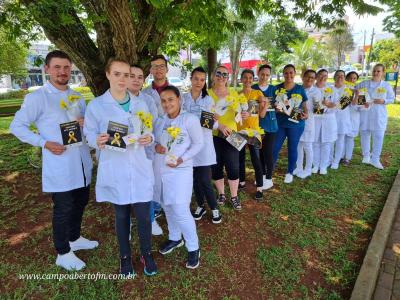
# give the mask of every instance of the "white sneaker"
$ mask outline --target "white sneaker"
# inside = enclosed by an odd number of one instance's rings
[[[86,264],[76,256],[72,250],[71,251],[67,253],[62,255],[58,254],[56,261],[56,265],[61,267],[69,271],[74,270],[78,271],[82,269],[86,266]]]
[[[163,234],[163,230],[162,229],[159,225],[155,219],[152,223],[152,235],[159,236],[157,235],[161,235]]]
[[[336,163],[332,163],[330,168],[332,169],[336,169],[334,170],[338,169],[339,165]]]
[[[96,247],[100,244],[96,241],[91,241],[81,236],[76,240],[77,241],[69,242],[71,250],[74,251],[91,249],[97,248]]]
[[[292,183],[293,181],[293,175],[289,173],[288,172],[285,176],[284,183]]]
[[[377,162],[371,161],[370,164],[376,168],[382,170],[384,169],[383,165],[378,161]]]
[[[319,167],[313,167],[312,169],[312,173],[315,174],[317,174],[319,170]]]
[[[297,175],[303,172],[304,171],[300,168],[296,168],[293,172],[293,175]]]
[[[327,169],[325,168],[321,168],[320,171],[321,176],[322,175],[326,175],[327,173]]]
[[[312,172],[310,171],[306,171],[306,170],[301,173],[297,175],[299,177],[303,179],[307,178],[307,177],[311,176]]]
[[[364,156],[362,160],[362,163],[366,164],[370,164],[370,157],[368,156]]]
[[[263,190],[267,190],[273,187],[273,183],[272,179],[269,179],[263,178],[263,184],[262,188]]]

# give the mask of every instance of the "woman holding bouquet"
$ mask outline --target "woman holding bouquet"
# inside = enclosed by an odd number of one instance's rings
[[[132,119],[139,113],[149,113],[148,107],[142,99],[133,100],[134,96],[127,91],[130,73],[130,65],[125,61],[114,59],[110,59],[105,68],[106,74],[110,87],[104,94],[96,98],[89,103],[85,116],[84,131],[88,144],[100,151],[96,185],[96,202],[111,202],[115,210],[115,225],[120,251],[120,274],[134,276],[135,274],[132,263],[131,254],[131,249],[129,241],[131,208],[136,216],[141,256],[141,260],[144,265],[144,273],[149,276],[157,274],[157,268],[151,254],[151,239],[150,202],[153,197],[153,189],[154,179],[151,159],[147,159],[144,146],[149,145],[153,139],[151,134],[145,134],[137,139],[138,146],[125,144],[116,133],[111,137],[107,133],[110,121],[118,123],[121,127],[125,126],[129,128],[128,133],[133,133]],[[115,151],[105,145],[111,140],[111,146],[116,138],[116,145],[125,146],[125,151]]]
[[[213,83],[212,87],[209,91],[209,95],[213,98],[215,106],[215,111],[218,116],[218,130],[213,131],[213,138],[216,155],[217,164],[212,166],[212,176],[219,194],[218,201],[219,205],[224,205],[226,198],[225,196],[224,177],[223,169],[226,169],[232,204],[235,210],[241,210],[241,204],[238,195],[239,173],[239,151],[225,140],[233,131],[237,131],[237,124],[235,118],[237,112],[234,107],[230,105],[228,99],[238,97],[237,93],[227,88],[229,76],[228,69],[224,66],[218,66],[214,72],[212,79]],[[242,118],[246,117],[245,113]]]
[[[279,153],[286,138],[288,139],[288,164],[287,173],[284,180],[285,183],[291,183],[293,180],[293,172],[296,166],[297,158],[297,149],[300,138],[304,130],[305,123],[304,120],[307,119],[308,113],[306,102],[308,99],[304,89],[302,86],[295,83],[294,78],[296,74],[295,66],[291,64],[287,64],[283,69],[284,82],[276,86],[276,92],[274,96],[274,100],[277,101],[277,108],[279,113],[277,114],[278,126],[279,128],[277,134],[273,155],[275,165],[278,158]],[[292,113],[296,111],[297,110],[302,113],[297,120]]]
[[[376,64],[373,69],[372,74],[372,79],[361,82],[357,87],[357,89],[365,88],[367,89],[372,102],[368,111],[361,113],[361,123],[360,127],[361,133],[361,144],[363,159],[363,163],[371,164],[373,166],[379,169],[383,169],[383,166],[380,161],[380,157],[383,145],[384,137],[387,125],[387,112],[386,105],[394,102],[395,95],[392,88],[389,83],[383,80],[385,69],[382,64]],[[372,156],[370,152],[371,135],[372,137]]]
[[[252,87],[254,76],[254,72],[249,69],[244,69],[241,74],[241,83],[243,84],[243,88],[240,93],[244,95],[248,101],[257,101],[259,106],[257,114],[248,115],[247,119],[242,121],[242,124],[237,124],[238,128],[238,131],[245,130],[250,130],[259,131],[259,115],[263,110],[264,116],[266,111],[265,109],[266,103],[263,95],[260,90],[252,89]],[[262,139],[258,145],[255,138],[255,145],[247,144],[250,152],[251,160],[255,173],[256,183],[257,189],[255,199],[259,201],[263,199],[263,176],[262,167],[260,159],[260,148]],[[244,188],[245,184],[245,168],[246,146],[239,153],[240,179],[239,188]],[[252,105],[250,102],[248,105]]]
[[[211,181],[211,166],[216,163],[216,158],[212,134],[212,129],[218,129],[218,121],[214,119],[214,124],[213,128],[202,128],[204,140],[204,144],[202,149],[197,155],[193,157],[193,187],[197,204],[198,206],[193,214],[194,220],[200,220],[206,212],[204,205],[204,199],[206,199],[209,207],[212,212],[212,222],[216,224],[221,222],[221,215],[219,211],[216,198]],[[200,121],[202,112],[203,111],[211,113],[213,105],[213,99],[208,95],[206,83],[206,71],[201,67],[196,67],[191,73],[191,91],[182,95],[182,108],[186,111],[191,113],[197,116]]]
[[[336,109],[336,104],[332,101],[333,93],[333,89],[327,85],[328,71],[324,69],[322,69],[317,72],[316,79],[316,87],[323,93],[323,101],[321,102],[322,114],[314,114],[315,122],[315,138],[313,146],[313,166],[312,173],[318,173],[318,170],[322,175],[326,175],[329,162],[332,145],[337,140],[337,126],[335,113]]]
[[[276,133],[278,131],[278,127],[274,105],[272,101],[275,91],[275,87],[269,83],[272,69],[270,65],[265,64],[259,67],[258,74],[259,79],[258,84],[254,84],[251,88],[261,91],[268,100],[264,109],[266,114],[260,113],[260,126],[264,131],[264,137],[263,139],[260,158],[262,166],[264,178],[263,179],[263,190],[267,190],[273,186],[272,178],[273,168],[273,149],[275,141]]]
[[[156,139],[155,152],[154,169],[156,176],[156,193],[163,207],[168,224],[169,238],[161,247],[159,252],[164,255],[183,245],[182,234],[185,241],[188,252],[187,268],[193,269],[198,267],[200,255],[198,236],[196,230],[196,225],[190,210],[190,205],[193,183],[193,160],[203,147],[203,132],[198,118],[192,114],[186,112],[181,109],[180,96],[179,90],[173,86],[166,86],[160,94],[161,100],[161,105],[165,114],[157,120],[155,128],[155,141]]]

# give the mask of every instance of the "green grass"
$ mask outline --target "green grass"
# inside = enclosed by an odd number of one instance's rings
[[[23,281],[16,278],[17,274],[34,273],[44,274],[65,273],[54,265],[55,256],[51,241],[51,198],[41,193],[40,180],[40,170],[33,169],[26,160],[32,148],[19,142],[7,132],[11,117],[0,118],[0,235],[0,274],[2,281],[0,288],[0,298],[17,299],[21,298],[84,299],[100,298],[115,299],[125,298],[138,299],[322,299],[348,299],[365,251],[394,178],[400,166],[400,105],[388,105],[390,120],[386,135],[382,160],[386,167],[383,172],[362,164],[358,139],[350,167],[329,170],[326,176],[314,175],[304,181],[297,179],[290,185],[282,184],[287,161],[283,156],[274,175],[275,188],[265,193],[265,202],[255,203],[252,193],[240,192],[243,202],[243,209],[240,213],[233,211],[230,205],[222,206],[223,222],[218,226],[211,224],[208,213],[205,219],[197,223],[202,252],[200,268],[193,271],[185,269],[186,249],[182,247],[165,257],[153,252],[161,273],[154,278],[145,278],[138,264],[138,245],[134,222],[132,244],[134,264],[140,276],[130,281],[106,280],[37,280]],[[77,255],[87,263],[87,267],[83,273],[118,273],[118,247],[114,231],[114,218],[112,205],[94,203],[93,194],[86,211],[83,226],[83,235],[100,240],[100,248],[90,251],[79,251]],[[11,245],[8,240],[22,233],[27,234],[18,245]],[[157,249],[166,236],[153,238],[153,251]],[[248,163],[247,179],[249,187],[254,179]],[[161,224],[165,233],[167,229],[165,221],[162,217]]]

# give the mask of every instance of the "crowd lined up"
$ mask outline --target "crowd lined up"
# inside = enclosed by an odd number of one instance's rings
[[[51,193],[53,202],[53,240],[57,255],[56,264],[68,270],[81,270],[86,264],[74,254],[76,250],[97,248],[98,244],[81,236],[82,217],[88,201],[93,166],[90,149],[95,149],[97,158],[96,202],[112,202],[115,212],[115,227],[119,246],[120,274],[135,276],[131,255],[131,213],[135,215],[144,274],[151,276],[157,274],[157,267],[152,255],[151,236],[164,234],[156,219],[164,211],[168,227],[168,238],[158,250],[163,256],[184,245],[188,252],[186,267],[194,269],[200,265],[200,249],[195,220],[201,220],[207,213],[206,202],[211,212],[211,221],[216,224],[223,222],[219,206],[230,203],[235,211],[243,208],[237,191],[246,187],[246,150],[250,152],[251,163],[254,169],[255,200],[263,201],[265,191],[273,187],[273,172],[283,145],[286,139],[288,164],[284,182],[289,185],[296,177],[303,179],[318,173],[324,175],[331,169],[350,165],[354,147],[354,138],[360,134],[363,162],[383,170],[380,158],[387,122],[386,105],[394,101],[393,88],[383,80],[384,66],[378,63],[373,69],[372,79],[357,84],[358,73],[336,70],[333,84],[327,84],[328,73],[325,69],[304,71],[301,84],[295,83],[296,68],[290,63],[283,68],[284,82],[274,86],[270,84],[271,66],[266,64],[259,66],[257,73],[259,81],[254,83],[255,72],[247,68],[241,72],[241,91],[228,88],[229,72],[225,66],[218,66],[211,75],[212,87],[207,90],[206,71],[200,66],[191,71],[191,90],[183,94],[175,87],[169,84],[166,76],[168,69],[167,61],[162,54],[151,59],[151,72],[154,78],[151,85],[143,90],[144,76],[142,68],[119,59],[110,59],[104,69],[110,88],[102,95],[90,101],[87,107],[81,95],[68,87],[71,71],[71,61],[66,53],[56,50],[47,54],[45,68],[51,79],[43,87],[27,95],[10,126],[11,132],[23,142],[42,148],[42,191]],[[195,210],[189,210],[193,192],[197,206]],[[229,190],[229,202],[225,192],[225,181]],[[38,132],[31,130],[31,124],[35,124]]]

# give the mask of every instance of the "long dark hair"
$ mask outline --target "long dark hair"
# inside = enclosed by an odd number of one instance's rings
[[[192,78],[194,73],[198,72],[201,73],[205,73],[203,74],[207,75],[207,73],[204,69],[203,67],[199,66],[192,70],[191,75],[191,80]],[[201,94],[202,98],[206,97],[208,95],[207,88],[207,83],[206,81],[202,89]]]

